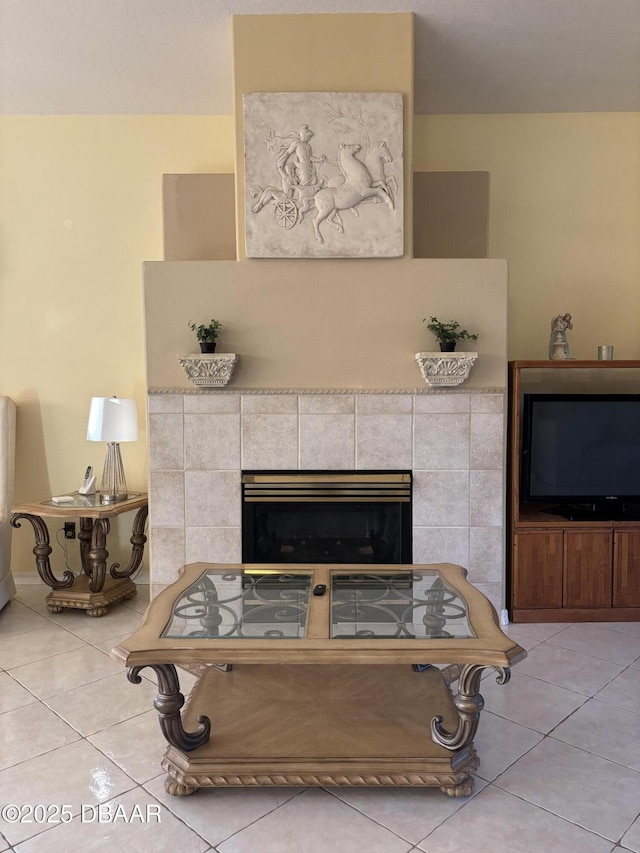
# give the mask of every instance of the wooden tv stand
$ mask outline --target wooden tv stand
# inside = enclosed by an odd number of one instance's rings
[[[595,621],[640,621],[640,521],[574,521],[542,511],[547,507],[522,504],[520,498],[520,473],[523,370],[544,370],[554,377],[563,375],[558,371],[591,370],[640,369],[640,361],[578,361],[513,361],[509,363],[509,398],[507,518],[507,591],[512,622]],[[548,390],[536,386],[536,392]]]

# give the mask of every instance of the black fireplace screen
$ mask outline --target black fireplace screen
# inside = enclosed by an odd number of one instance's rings
[[[411,563],[411,472],[320,472],[316,471],[274,472],[246,472],[242,475],[242,560],[246,563],[317,563],[392,564]]]

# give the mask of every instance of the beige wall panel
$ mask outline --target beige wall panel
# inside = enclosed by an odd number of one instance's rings
[[[178,175],[163,175],[163,203],[164,259],[171,261],[204,260],[236,260],[235,205],[235,179],[233,174],[198,174]]]
[[[414,172],[413,179],[414,209],[413,240],[413,254],[415,258],[486,258],[488,253],[489,225],[489,174],[485,172]]]
[[[444,320],[456,319],[480,336],[478,343],[460,349],[480,351],[479,358],[464,388],[505,386],[507,269],[504,260],[416,260],[405,259],[396,261],[340,260],[145,263],[145,290],[148,384],[150,388],[193,388],[177,363],[178,354],[198,351],[196,340],[186,326],[189,318],[197,321],[214,317],[225,323],[217,351],[239,353],[240,361],[229,388],[330,388],[409,389],[425,386],[414,358],[416,352],[438,349],[421,320],[433,314]]]
[[[290,15],[232,16],[233,61],[236,132],[238,258],[244,257],[244,149],[243,94],[253,92],[330,92],[334,91],[369,92],[399,92],[403,94],[404,120],[405,252],[411,254],[412,195],[409,177],[412,173],[414,20],[413,12],[388,14]]]

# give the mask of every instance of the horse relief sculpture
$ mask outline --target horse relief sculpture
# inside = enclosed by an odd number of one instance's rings
[[[246,250],[248,257],[402,257],[404,247],[403,220],[402,95],[392,93],[251,93],[244,98],[245,142],[245,204]]]

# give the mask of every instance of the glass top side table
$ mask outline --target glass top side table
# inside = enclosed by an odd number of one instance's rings
[[[11,525],[19,529],[22,520],[29,521],[36,539],[33,551],[39,576],[53,591],[46,596],[47,607],[50,612],[60,612],[66,608],[84,609],[90,616],[104,616],[112,604],[135,597],[137,590],[131,578],[142,562],[146,537],[144,531],[148,513],[148,499],[145,493],[130,494],[126,500],[101,505],[99,494],[84,496],[77,493],[71,493],[74,501],[56,505],[50,498],[16,505],[12,507]],[[78,536],[82,573],[76,577],[70,569],[64,571],[61,579],[52,570],[49,557],[52,552],[47,524],[48,518],[65,519],[79,518]],[[108,569],[107,538],[111,528],[111,519],[121,514],[135,511],[130,540],[132,548],[128,564],[122,570],[117,562]]]
[[[472,771],[478,763],[473,741],[484,702],[478,688],[485,668],[496,669],[500,684],[509,681],[511,665],[526,657],[526,652],[500,630],[496,613],[487,598],[467,582],[464,568],[448,564],[425,566],[318,566],[220,565],[199,563],[184,567],[178,580],[154,599],[139,630],[110,654],[129,667],[128,680],[139,684],[141,669],[154,668],[160,690],[154,702],[168,746],[162,765],[168,774],[165,787],[173,795],[192,794],[198,787],[239,785],[400,785],[437,786],[453,797],[472,792]],[[184,667],[198,676],[185,710],[176,667]],[[458,680],[457,696],[452,697],[448,682]]]

